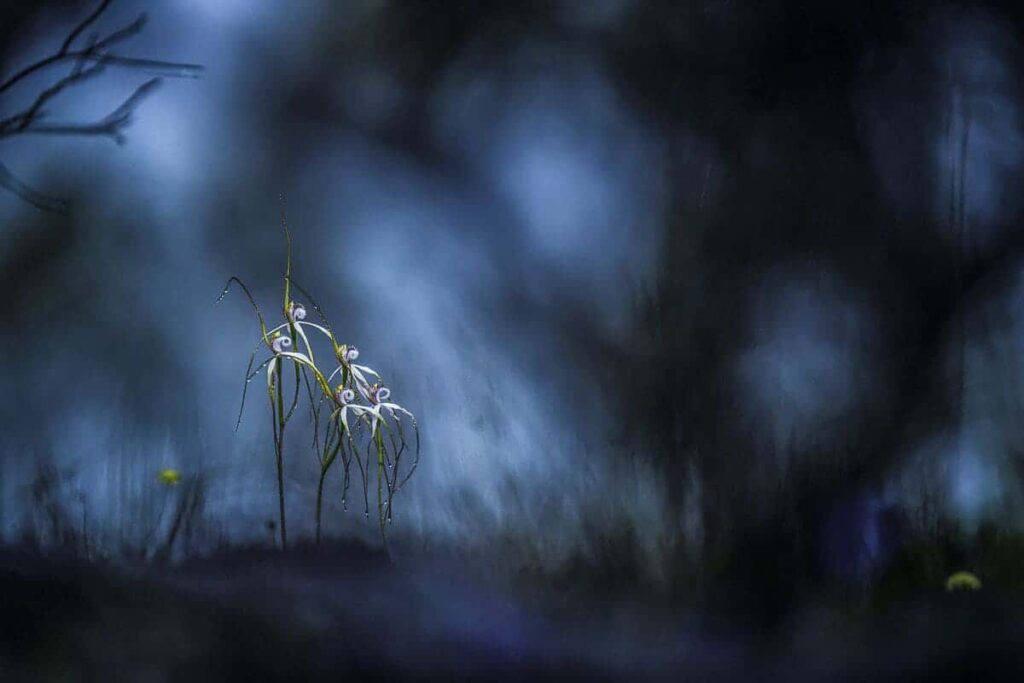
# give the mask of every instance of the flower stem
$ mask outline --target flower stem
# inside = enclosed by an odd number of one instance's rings
[[[287,540],[283,472],[283,435],[286,422],[285,417],[283,399],[283,373],[278,367],[277,372],[278,376],[276,384],[277,392],[277,413],[278,427],[275,446],[279,505],[281,543],[282,551],[287,551]]]
[[[384,467],[384,446],[381,432],[379,427],[373,437],[377,447],[378,459],[377,495],[378,503],[378,516],[383,547],[386,554],[390,559],[390,551],[388,545],[385,524],[385,518],[383,498],[383,481],[385,476]]]
[[[321,521],[322,503],[323,491],[326,475],[328,471],[326,467],[322,467],[318,483],[316,497],[316,510],[315,514],[316,530],[316,544],[319,545],[321,540]]]

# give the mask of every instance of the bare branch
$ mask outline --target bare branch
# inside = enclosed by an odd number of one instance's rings
[[[77,26],[72,31],[65,40],[60,49],[58,54],[62,55],[68,53],[75,39],[105,11],[110,5],[112,0],[101,0],[99,5],[92,14],[87,17]]]
[[[112,0],[101,0],[96,8],[71,30],[56,52],[25,67],[0,83],[0,95],[29,77],[55,65],[74,62],[70,72],[39,92],[28,106],[18,112],[0,119],[0,140],[24,134],[37,134],[111,137],[119,145],[125,141],[124,130],[131,122],[134,111],[140,102],[159,86],[161,79],[156,77],[147,80],[113,111],[101,120],[90,123],[41,123],[46,116],[45,106],[60,94],[100,74],[109,66],[140,70],[164,76],[195,77],[203,70],[201,65],[132,57],[111,53],[107,50],[142,32],[147,22],[147,15],[143,13],[133,21],[103,36],[95,32],[84,47],[75,48],[74,44],[86,30],[96,22],[112,4]],[[50,210],[62,210],[67,206],[59,200],[47,197],[23,184],[4,166],[0,165],[0,185],[35,206]]]
[[[138,16],[132,23],[112,33],[105,38],[99,41],[96,45],[97,49],[102,49],[108,47],[140,33],[148,21],[148,16],[144,13]]]
[[[62,51],[39,60],[27,66],[0,84],[0,95],[29,76],[48,67],[69,61],[84,60],[99,62],[110,65],[158,71],[163,75],[182,77],[196,77],[203,69],[202,65],[151,59],[129,57],[101,52],[105,49],[139,33],[146,23],[146,15],[141,15],[134,22],[96,42],[93,46],[84,50]]]
[[[135,108],[141,101],[158,87],[161,82],[160,78],[153,78],[140,86],[115,110],[99,121],[88,124],[69,124],[31,125],[18,131],[20,133],[30,133],[60,135],[101,135],[110,137],[118,144],[123,144],[124,140],[123,129],[129,125]]]
[[[9,169],[0,161],[0,186],[27,202],[40,209],[60,213],[66,213],[68,206],[67,202],[59,198],[52,197],[39,192],[27,186],[9,171]]]
[[[103,63],[97,62],[88,67],[84,68],[80,65],[87,62],[79,62],[75,69],[68,75],[49,88],[41,92],[33,103],[24,111],[4,119],[0,120],[0,138],[7,137],[27,130],[34,121],[43,116],[42,106],[48,101],[70,86],[93,77],[103,70]]]
[[[85,52],[90,54],[95,51],[97,42],[99,39],[99,34],[94,33],[90,36]],[[80,57],[76,62],[71,74],[80,73],[88,65],[88,60]]]
[[[91,54],[84,51],[77,53],[77,58],[97,62],[107,65],[144,70],[164,76],[182,78],[197,78],[204,69],[202,65],[141,58],[135,58],[112,54]]]

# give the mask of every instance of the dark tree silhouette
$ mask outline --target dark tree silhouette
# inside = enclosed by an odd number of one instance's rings
[[[24,67],[0,81],[0,97],[4,97],[21,82],[38,73],[70,65],[70,71],[36,94],[26,106],[10,115],[0,115],[0,141],[18,136],[34,134],[76,136],[105,136],[122,145],[125,140],[124,133],[139,103],[159,86],[162,76],[196,77],[203,68],[199,65],[125,56],[114,51],[117,46],[142,32],[148,18],[143,12],[132,22],[106,34],[94,33],[80,41],[87,29],[95,23],[112,4],[112,0],[102,0],[93,12],[76,25],[55,52]],[[156,74],[137,87],[131,95],[104,117],[95,121],[52,122],[47,120],[46,105],[61,94],[103,73],[109,67],[126,68]],[[0,160],[0,186],[40,209],[62,211],[68,207],[64,200],[47,195],[27,186]]]

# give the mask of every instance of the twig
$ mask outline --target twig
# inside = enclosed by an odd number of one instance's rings
[[[115,110],[99,121],[88,124],[70,124],[30,125],[16,132],[28,134],[75,135],[99,135],[111,137],[118,145],[123,144],[125,140],[123,130],[130,124],[133,112],[138,103],[147,96],[159,86],[161,79],[153,78],[141,85]],[[0,138],[4,137],[4,133],[0,133]]]
[[[42,91],[28,108],[22,112],[0,120],[0,138],[12,136],[19,133],[25,132],[34,121],[45,116],[42,106],[66,88],[77,83],[88,79],[102,72],[103,65],[100,61],[88,68],[76,67],[74,71],[60,80],[52,86]]]
[[[25,109],[0,119],[0,140],[26,134],[81,136],[107,136],[120,145],[125,141],[124,131],[131,122],[134,108],[160,85],[161,79],[155,76],[142,84],[119,106],[101,120],[93,122],[40,123],[46,116],[45,105],[62,93],[102,73],[107,66],[135,69],[174,77],[196,77],[203,70],[201,65],[132,57],[108,53],[108,49],[140,33],[148,22],[146,14],[102,37],[95,33],[83,48],[74,49],[74,43],[112,5],[112,0],[100,0],[98,6],[71,30],[56,52],[26,66],[0,83],[0,95],[32,75],[54,65],[69,62],[75,63],[69,73],[41,91]],[[0,164],[0,186],[41,210],[65,211],[68,203],[35,191],[19,180],[7,167]]]
[[[0,186],[37,208],[58,213],[67,213],[68,203],[62,199],[46,195],[31,188],[16,177],[4,164],[0,161]]]
[[[53,65],[69,61],[84,60],[125,67],[158,70],[167,75],[176,75],[184,77],[196,77],[203,69],[202,65],[150,59],[128,57],[102,52],[107,48],[140,33],[147,22],[147,16],[143,13],[134,21],[99,40],[89,48],[80,50],[70,50],[63,46],[60,50],[25,67],[0,84],[0,95],[24,79],[37,72]],[[67,47],[93,20],[88,20],[74,29],[65,41]],[[96,17],[109,6],[111,0],[104,0],[95,15]]]
[[[112,0],[102,0],[98,7],[76,27],[72,31],[68,36],[62,45],[58,54],[66,54],[77,37],[103,13],[110,4]]]

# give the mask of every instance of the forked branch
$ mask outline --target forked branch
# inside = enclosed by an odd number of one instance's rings
[[[21,135],[36,134],[75,136],[104,136],[121,145],[125,140],[125,130],[130,125],[135,108],[160,85],[160,76],[195,77],[203,70],[201,65],[126,56],[112,51],[114,47],[142,32],[148,19],[142,13],[133,21],[104,35],[94,34],[80,46],[75,46],[83,34],[112,5],[112,0],[102,0],[94,10],[73,28],[55,52],[24,67],[0,83],[0,97],[33,75],[62,64],[71,64],[70,71],[36,94],[28,105],[12,114],[0,117],[0,141]],[[131,95],[106,116],[96,121],[48,122],[45,106],[61,94],[101,74],[108,67],[130,68],[157,74],[136,88]],[[38,208],[61,212],[68,206],[63,200],[51,197],[33,189],[17,178],[11,170],[0,162],[0,186]]]

